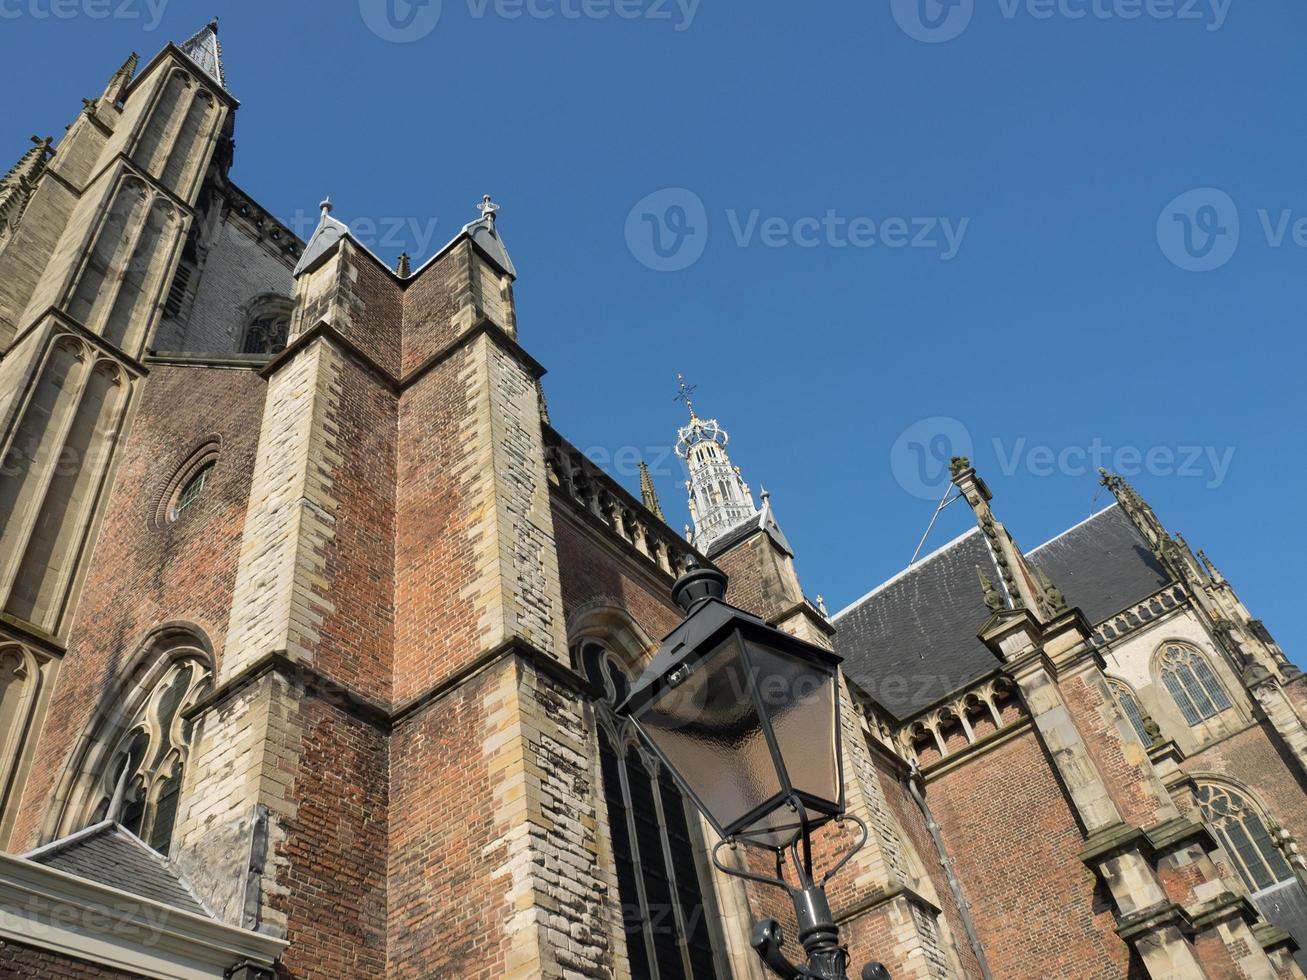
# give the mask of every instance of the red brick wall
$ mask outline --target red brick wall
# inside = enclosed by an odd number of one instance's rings
[[[787,568],[784,556],[773,546],[767,534],[757,533],[715,558],[715,564],[730,577],[727,599],[734,605],[770,621],[791,609],[802,600],[802,595],[793,585],[792,570]]]
[[[10,941],[0,941],[0,978],[12,978],[24,980],[144,980],[140,975],[123,972],[84,961],[67,957],[34,947]]]
[[[392,737],[388,882],[389,976],[396,978],[454,976],[497,978],[504,974],[506,899],[512,876],[503,868],[508,852],[507,843],[496,839],[492,777],[484,765],[483,750],[487,721],[482,703],[488,689],[498,683],[499,670],[474,679],[397,727]],[[515,668],[507,661],[500,670]]]
[[[342,268],[342,290],[337,298],[346,313],[344,321],[334,325],[356,346],[396,379],[401,369],[403,293],[395,279],[370,256],[350,243]]]
[[[470,662],[481,650],[479,617],[466,587],[478,577],[473,526],[479,518],[470,482],[478,474],[465,463],[469,447],[463,444],[471,381],[467,376],[473,364],[473,348],[462,348],[403,392],[399,408],[396,506],[394,682],[393,695],[396,705],[406,704]]]
[[[926,826],[923,814],[904,783],[899,779],[891,766],[877,753],[873,752],[872,756],[886,801],[891,813],[916,852],[922,866],[933,885],[957,951],[968,976],[980,977],[979,965],[969,941],[946,875],[940,865],[935,845]]]
[[[466,269],[466,249],[471,246],[464,245],[458,246],[423,270],[416,278],[410,281],[404,292],[403,303],[404,314],[403,371],[405,376],[438,351],[446,347],[454,338],[453,318],[457,309],[452,287],[454,279]]]
[[[290,946],[282,959],[282,977],[377,977],[383,975],[386,955],[386,881],[388,748],[386,736],[375,727],[322,702],[310,693],[300,699],[299,722],[304,726],[298,768],[288,792],[295,803],[295,815],[285,823],[288,838],[278,846],[289,860],[280,877],[271,904],[287,914]]]
[[[615,555],[608,544],[602,543],[605,532],[585,527],[585,517],[574,516],[567,502],[554,498],[553,503],[553,519],[564,608],[569,618],[582,608],[593,603],[609,604],[625,610],[656,643],[682,620],[684,614],[671,600],[670,591],[673,579],[656,569],[645,557],[623,558]]]
[[[1078,857],[1084,841],[1034,733],[1029,731],[938,777],[927,786],[927,799],[942,829],[996,978],[1119,978],[1127,972],[1129,952],[1117,935],[1110,902],[1095,886],[1094,876]]]
[[[265,391],[264,381],[252,371],[153,365],[139,397],[139,412],[121,448],[119,468],[92,557],[66,654],[38,745],[11,847],[16,852],[35,846],[48,802],[74,744],[100,701],[117,693],[123,670],[152,630],[169,622],[192,623],[208,637],[220,659],[227,627]],[[157,530],[151,526],[164,487],[194,450],[211,435],[220,438],[220,453],[209,483],[196,503],[175,522]]]
[[[372,372],[346,357],[341,375],[339,414],[324,451],[340,456],[330,475],[332,495],[337,502],[331,540],[322,554],[324,582],[315,590],[321,597],[321,621],[313,647],[314,667],[335,681],[377,702],[388,703],[390,697],[394,635],[393,581],[395,536],[396,398],[389,388]]]

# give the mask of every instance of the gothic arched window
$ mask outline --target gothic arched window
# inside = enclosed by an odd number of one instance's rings
[[[708,980],[717,976],[701,862],[702,847],[691,829],[691,813],[674,781],[640,745],[628,722],[618,717],[613,708],[624,699],[630,686],[626,675],[601,646],[588,642],[582,650],[583,665],[589,679],[605,693],[596,704],[600,763],[632,980]]]
[[[257,303],[247,323],[242,344],[242,352],[249,354],[275,354],[285,349],[288,341],[292,307],[291,302],[278,296]]]
[[[111,708],[95,731],[85,763],[90,766],[84,791],[77,794],[83,816],[64,832],[112,818],[161,853],[168,853],[177,816],[183,772],[191,749],[192,723],[182,715],[208,689],[210,674],[206,657],[198,652],[173,651],[169,660],[148,673],[145,683],[126,693],[120,707]]]
[[[1203,817],[1211,828],[1215,831],[1250,891],[1257,892],[1295,876],[1285,857],[1273,840],[1267,822],[1254,804],[1235,790],[1220,784],[1207,783],[1199,786],[1196,795]]]
[[[1123,681],[1109,677],[1108,684],[1122,711],[1145,746],[1151,746],[1156,739],[1154,732],[1150,731],[1146,715],[1133,689]]]
[[[1173,643],[1167,645],[1159,661],[1158,670],[1164,684],[1188,723],[1194,725],[1231,707],[1232,703],[1217,679],[1206,657],[1194,648]]]

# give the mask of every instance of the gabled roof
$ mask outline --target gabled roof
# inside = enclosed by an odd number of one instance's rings
[[[25,854],[24,858],[38,864],[162,903],[185,912],[213,917],[210,912],[168,860],[116,822],[104,821]]]
[[[976,568],[980,567],[992,582],[1000,578],[986,541],[976,527],[883,584],[834,616],[836,649],[845,659],[845,672],[889,711],[902,719],[996,668],[998,660],[976,635],[989,616]],[[1094,626],[1150,596],[1170,581],[1126,514],[1114,504],[1027,554],[1065,595],[1070,606],[1079,607]]]
[[[200,68],[226,90],[225,70],[222,61],[222,48],[217,34],[218,22],[216,18],[187,40],[178,44],[178,48],[192,60]]]
[[[1114,504],[1031,551],[1027,557],[1065,594],[1069,604],[1080,608],[1090,622],[1096,626],[1153,594],[1172,580],[1145,543],[1128,516],[1118,505]]]

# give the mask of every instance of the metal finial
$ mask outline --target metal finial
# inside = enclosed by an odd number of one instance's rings
[[[323,217],[325,218],[334,209],[329,194],[320,204],[320,209]]]
[[[477,210],[481,213],[483,219],[489,218],[492,221],[496,220],[496,212],[502,207],[493,201],[490,195],[486,194],[477,206]]]
[[[683,375],[678,373],[678,394],[674,400],[677,401],[683,401],[686,405],[691,417],[695,419],[696,415],[692,400],[692,395],[697,389],[697,385],[688,385]]]

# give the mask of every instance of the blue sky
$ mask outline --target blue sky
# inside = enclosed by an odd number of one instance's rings
[[[672,523],[685,521],[683,478],[667,453],[683,414],[673,401],[677,371],[698,386],[696,405],[731,430],[733,456],[753,485],[765,484],[796,551],[805,587],[836,610],[905,565],[932,515],[943,456],[966,448],[994,491],[998,513],[1028,550],[1105,503],[1089,465],[1096,459],[1124,468],[1166,522],[1209,552],[1300,664],[1307,624],[1297,618],[1304,537],[1297,504],[1307,472],[1302,431],[1307,192],[1304,170],[1307,8],[1295,0],[953,0],[886,0],[800,7],[771,0],[450,0],[413,8],[403,0],[186,4],[148,0],[0,0],[0,83],[9,100],[0,122],[0,153],[17,158],[31,133],[57,134],[132,49],[146,57],[219,13],[230,86],[240,100],[234,178],[261,203],[306,233],[325,193],[388,260],[405,248],[421,259],[454,234],[487,191],[503,204],[500,226],[517,265],[521,340],[543,362],[554,424],[634,489],[634,450],[649,456]],[[931,536],[928,551],[967,527],[970,515],[950,507]]]

